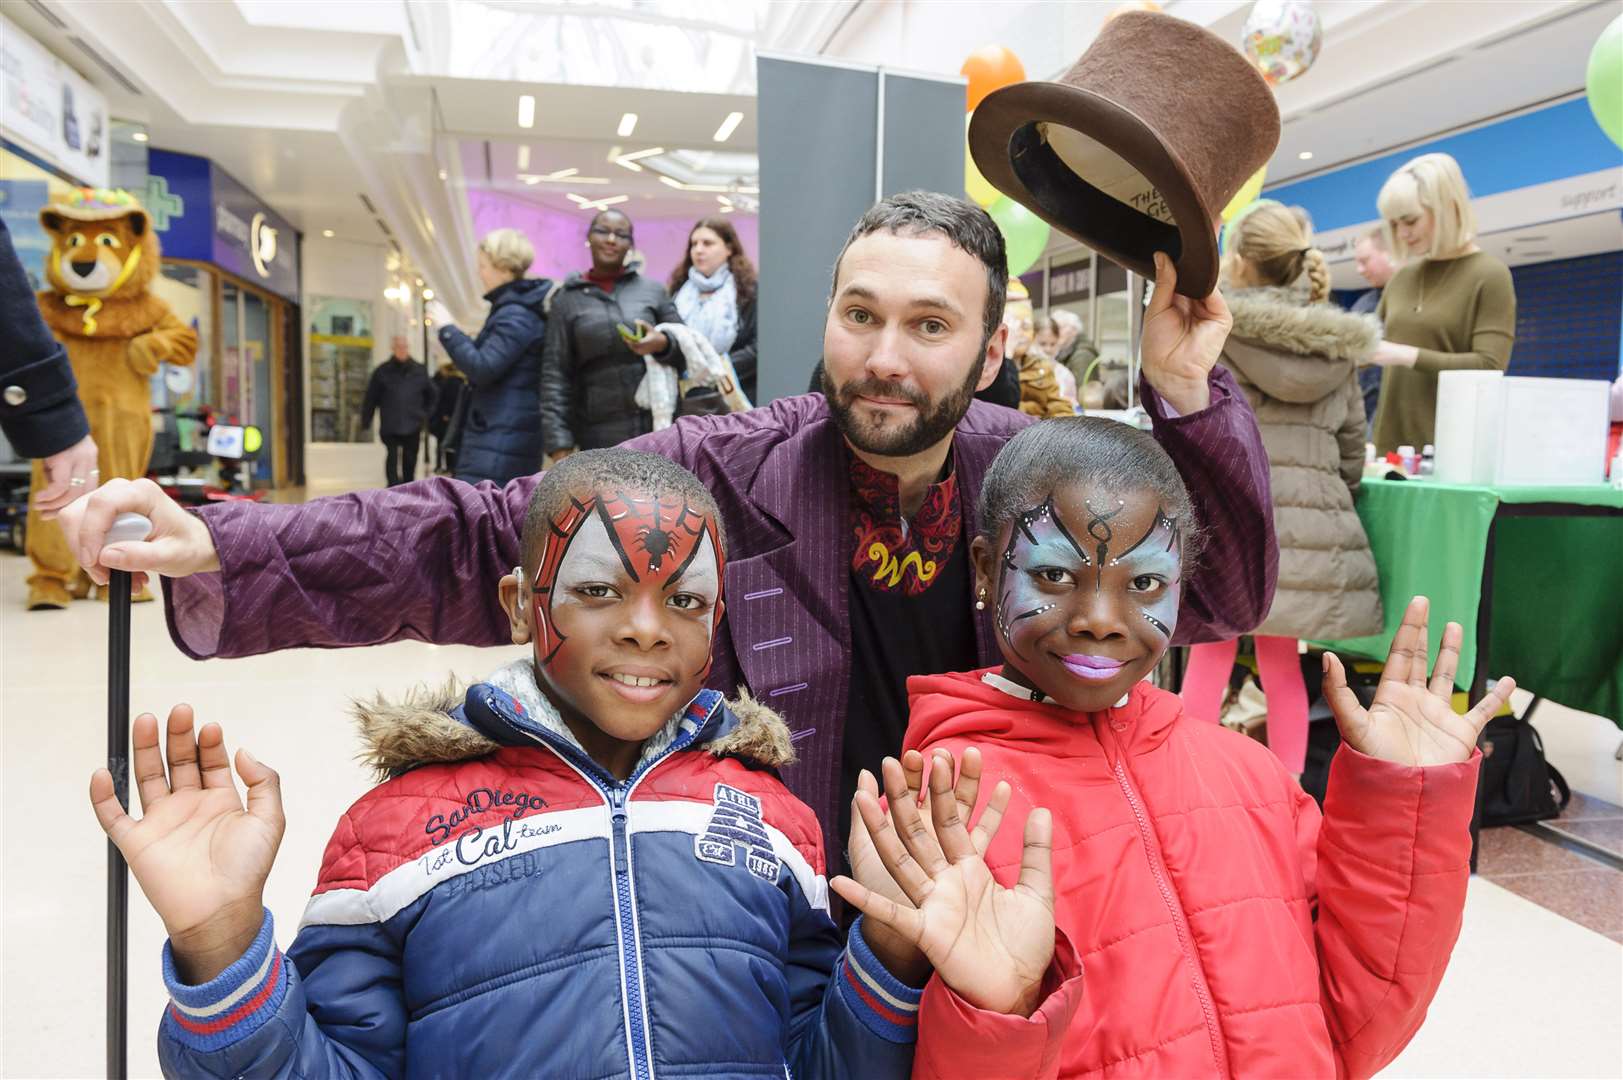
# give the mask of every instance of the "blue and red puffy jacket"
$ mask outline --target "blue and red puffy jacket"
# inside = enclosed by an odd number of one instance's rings
[[[163,964],[172,1000],[159,1029],[160,1058],[166,1074],[222,1076],[627,1077],[906,1077],[911,1069],[919,997],[880,966],[855,927],[846,943],[829,915],[819,823],[771,771],[790,757],[788,731],[770,711],[747,701],[728,707],[714,690],[702,692],[667,733],[669,746],[644,758],[628,781],[618,783],[580,750],[562,729],[496,686],[472,686],[459,709],[413,703],[393,721],[372,724],[374,763],[392,770],[423,760],[369,792],[345,814],[326,850],[317,888],[286,957],[277,949],[269,913],[250,951],[208,985],[180,984],[166,944]]]

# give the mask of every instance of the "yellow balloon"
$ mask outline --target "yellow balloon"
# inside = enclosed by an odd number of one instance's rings
[[[244,441],[243,448],[245,453],[250,454],[258,452],[263,444],[263,438],[261,430],[254,426],[249,426],[244,429]]]
[[[1001,193],[987,181],[976,166],[968,148],[967,132],[972,113],[966,115],[965,170],[965,190],[970,199],[984,208],[989,207],[1001,197]]]
[[[1258,198],[1265,180],[1266,166],[1261,168],[1246,181],[1221,213],[1220,218],[1225,224],[1239,211],[1243,209]]]

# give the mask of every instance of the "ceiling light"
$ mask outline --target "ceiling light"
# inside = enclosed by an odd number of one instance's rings
[[[542,178],[537,175],[523,175],[521,178],[523,183],[533,186],[541,182]]]
[[[442,168],[438,172],[438,177],[441,182],[448,180],[448,171]]]
[[[1304,161],[1311,160],[1314,156],[1313,151],[1301,151],[1298,155],[1298,159]]]
[[[424,279],[417,277],[415,281],[416,286],[420,288],[424,286]]]
[[[522,128],[530,128],[534,126],[535,100],[533,95],[524,94],[519,96],[518,111],[518,125]]]
[[[713,140],[717,142],[724,142],[728,140],[743,119],[743,113],[735,111],[728,114],[714,134]]]
[[[632,135],[636,127],[638,120],[637,114],[628,112],[622,116],[616,132],[620,138],[627,138]]]
[[[675,179],[667,176],[659,176],[660,182],[679,190],[684,189],[686,185]]]
[[[576,176],[579,172],[578,168],[568,168],[543,175],[541,178],[550,181],[554,181]]]
[[[136,142],[145,143],[149,141],[149,136],[147,132],[143,131],[136,131],[132,133],[132,139]]]
[[[422,292],[422,298],[426,301],[433,300],[435,296],[434,291],[430,288],[425,288]]]
[[[717,199],[719,203],[725,206],[732,206],[732,200],[726,195],[717,194]]]
[[[531,147],[527,144],[523,144],[519,146],[517,154],[517,168],[521,171],[525,171],[529,169],[530,165]]]
[[[653,147],[641,150],[618,155],[618,160],[631,161],[637,161],[644,158],[664,153],[664,147]]]
[[[580,205],[581,209],[601,210],[630,200],[629,196],[624,194],[591,201]]]
[[[639,172],[643,171],[643,167],[634,161],[623,158],[613,158],[614,163],[634,172]]]
[[[321,231],[324,238],[333,238],[335,234],[334,230],[330,229],[325,229]]]
[[[566,197],[581,207],[592,201],[586,197],[572,192],[568,192]]]

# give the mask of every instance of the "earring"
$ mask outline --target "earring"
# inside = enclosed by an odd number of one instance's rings
[[[986,607],[986,598],[987,594],[984,588],[979,591],[975,605],[976,611],[984,611]]]

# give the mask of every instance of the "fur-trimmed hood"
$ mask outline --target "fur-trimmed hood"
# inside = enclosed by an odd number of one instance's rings
[[[1281,400],[1300,403],[1316,401],[1341,388],[1354,368],[1371,355],[1380,341],[1379,325],[1373,316],[1350,314],[1328,303],[1308,303],[1306,289],[1298,288],[1256,288],[1235,290],[1225,297],[1234,318],[1234,327],[1224,349],[1223,363],[1267,394]]]
[[[467,687],[453,676],[438,685],[419,685],[393,701],[381,695],[354,703],[354,714],[364,746],[360,759],[382,780],[421,765],[467,760],[495,752],[502,745],[465,720],[465,710],[481,685]],[[741,689],[738,698],[724,703],[725,714],[698,746],[716,757],[735,756],[769,768],[781,768],[795,760],[788,729],[778,714]],[[579,745],[535,683],[532,663],[527,658],[494,673],[484,685],[499,690],[518,705],[535,724],[579,749]],[[650,738],[643,748],[642,761],[662,753],[677,736],[683,713],[676,714],[663,731]]]

